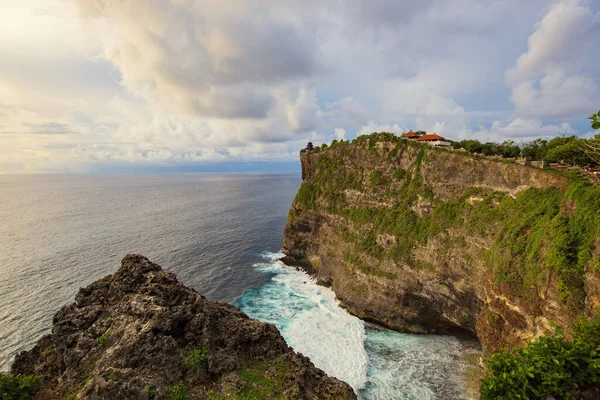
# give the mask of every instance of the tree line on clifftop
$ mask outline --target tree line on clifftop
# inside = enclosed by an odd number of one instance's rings
[[[574,166],[600,166],[600,134],[591,139],[585,139],[571,134],[571,136],[559,136],[549,140],[539,138],[526,143],[521,146],[512,140],[507,140],[501,143],[493,142],[487,142],[483,143],[478,140],[468,139],[457,141],[448,140],[454,150],[463,150],[467,153],[474,155],[495,156],[507,159],[522,157],[535,161],[544,160],[550,162],[559,162]],[[311,141],[300,153],[308,151],[317,153],[343,144],[367,141],[371,143],[385,140],[394,142],[401,139],[391,132],[381,132],[368,135],[362,135],[351,141],[347,140],[333,140],[330,145],[324,144],[320,146],[314,146]]]
[[[501,143],[490,142],[482,143],[477,140],[464,140],[452,143],[453,149],[463,149],[469,153],[474,154],[481,154],[487,156],[500,156],[504,158],[509,158],[524,157],[533,160],[545,160],[551,162],[560,162],[575,166],[600,165],[600,135],[596,135],[594,139],[584,139],[573,135],[571,136],[559,136],[549,140],[539,138],[526,143],[521,147],[512,140],[508,140]]]
[[[580,167],[593,166],[600,166],[600,134],[590,139],[582,138],[574,135],[568,136],[558,136],[549,140],[539,138],[520,145],[513,140],[506,140],[501,143],[493,142],[487,142],[483,143],[475,139],[466,139],[459,141],[447,140],[455,150],[463,150],[472,155],[496,156],[508,159],[522,157],[537,161],[544,160],[550,162],[558,162]],[[401,139],[393,133],[387,132],[382,132],[369,135],[361,135],[351,141],[347,140],[333,140],[330,145],[324,144],[315,147],[312,142],[307,143],[307,148],[301,149],[300,154],[310,151],[315,153],[347,143],[368,142],[371,148],[378,141],[390,141],[395,142]],[[592,122],[591,127],[595,130],[600,129],[600,109],[598,113],[592,114],[589,118]],[[426,131],[416,131],[415,134],[424,135]]]

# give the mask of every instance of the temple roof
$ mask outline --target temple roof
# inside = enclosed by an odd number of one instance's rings
[[[445,138],[438,135],[434,133],[435,134],[429,134],[418,138],[417,141],[441,141],[445,140]]]

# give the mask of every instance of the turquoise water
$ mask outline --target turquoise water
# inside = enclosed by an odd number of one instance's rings
[[[318,368],[350,384],[361,399],[442,399],[447,400],[468,398],[465,392],[462,371],[469,367],[461,361],[461,353],[475,350],[453,336],[403,334],[366,323],[348,313],[339,306],[334,293],[328,288],[318,286],[310,276],[276,261],[284,255],[280,253],[263,253],[264,261],[253,266],[267,277],[265,283],[246,292],[233,303],[250,316],[276,325],[291,347],[309,357]]]

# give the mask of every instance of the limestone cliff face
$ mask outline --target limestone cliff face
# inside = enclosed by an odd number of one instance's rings
[[[598,262],[598,243],[590,247],[590,261],[583,260],[587,273],[580,269],[572,280],[560,267],[550,267],[553,241],[538,233],[547,229],[551,236],[562,218],[576,213],[577,203],[564,198],[571,180],[560,174],[510,163],[474,158],[457,152],[443,151],[400,140],[386,141],[364,140],[334,146],[324,151],[301,154],[303,183],[289,213],[282,248],[290,261],[307,264],[321,283],[330,285],[343,305],[356,315],[401,331],[420,332],[443,332],[461,329],[477,335],[485,351],[494,351],[504,346],[519,345],[526,339],[552,330],[551,321],[567,326],[580,312],[588,312],[599,303],[598,274],[591,272],[593,264]],[[541,199],[560,199],[545,208],[529,200],[535,194]],[[509,237],[524,245],[506,246]]]
[[[54,317],[52,334],[46,336],[31,350],[17,355],[11,373],[40,376],[43,384],[35,399],[158,399],[283,398],[306,399],[338,398],[349,399],[356,398],[350,386],[315,368],[309,359],[289,348],[275,327],[249,318],[236,308],[225,303],[209,300],[178,282],[175,276],[142,256],[127,255],[118,271],[79,291],[74,304],[64,307]]]

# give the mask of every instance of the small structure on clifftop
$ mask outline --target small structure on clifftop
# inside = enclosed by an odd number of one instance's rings
[[[401,138],[411,140],[415,140],[419,138],[420,136],[416,133],[414,133],[411,129],[409,132],[405,133],[401,136]]]
[[[313,150],[313,146],[312,142],[308,142],[307,147],[306,145],[306,149],[307,151],[311,151]]]
[[[451,146],[450,142],[445,141],[445,138],[438,135],[434,133],[435,134],[429,134],[422,136],[417,139],[415,139],[419,142],[424,142],[430,145],[435,146],[444,147]]]

